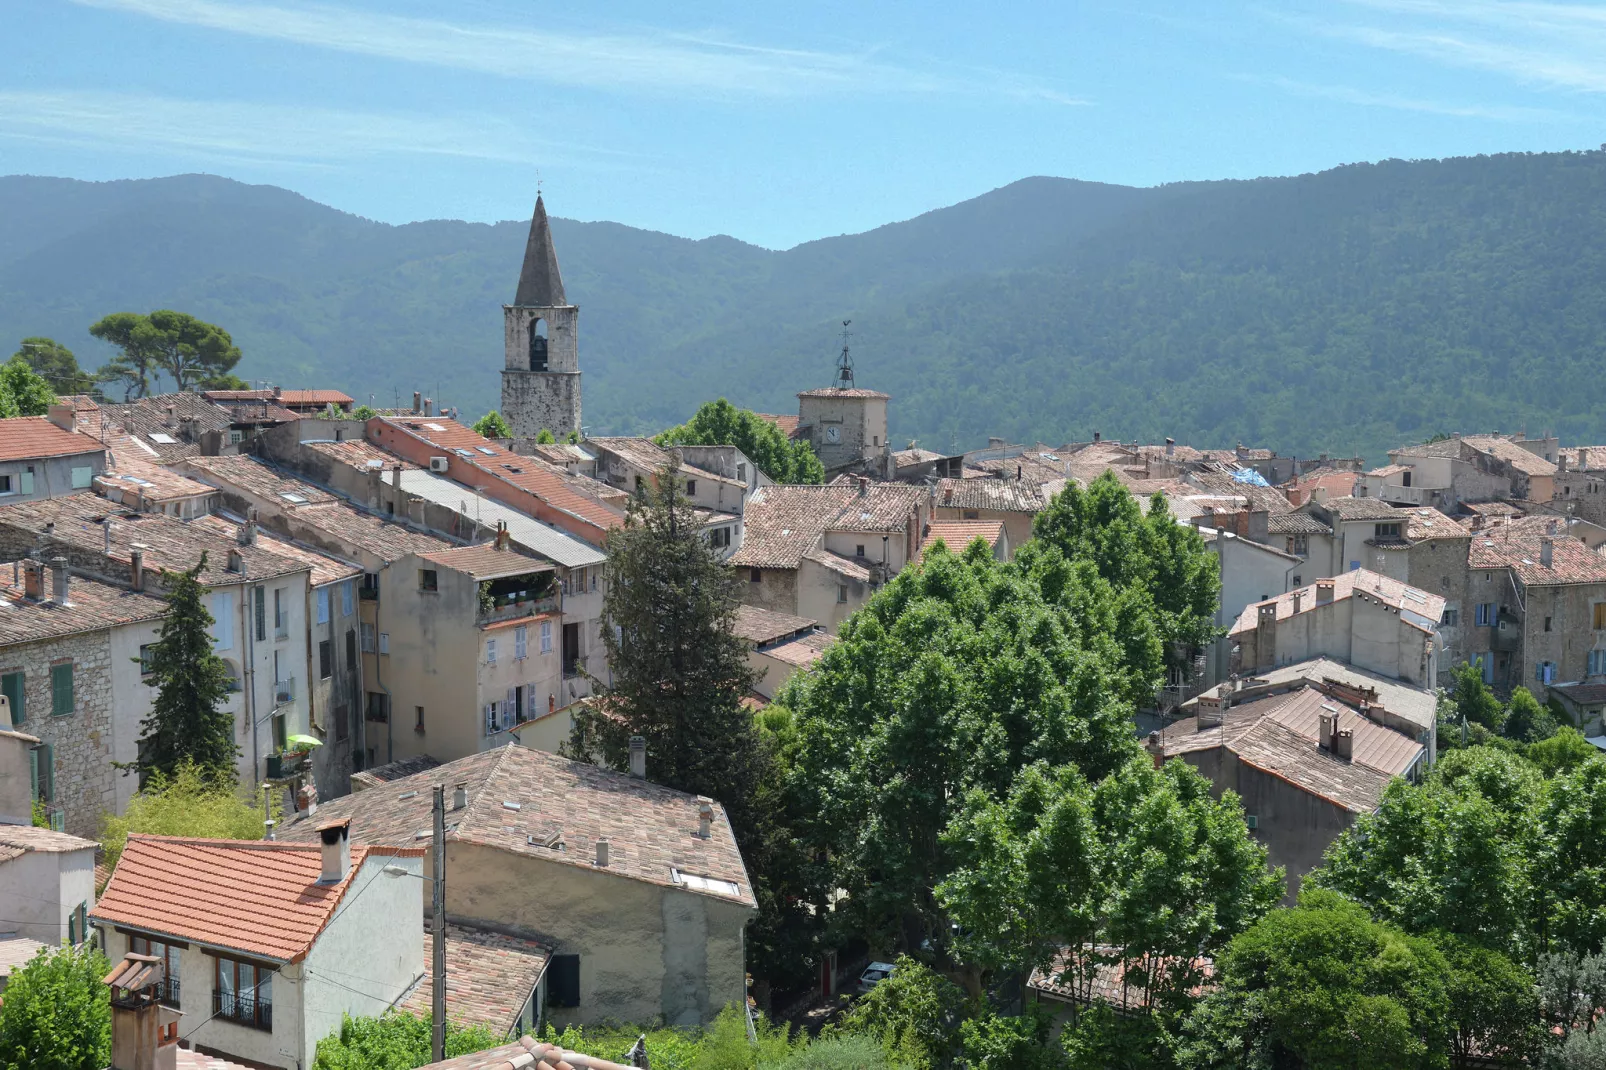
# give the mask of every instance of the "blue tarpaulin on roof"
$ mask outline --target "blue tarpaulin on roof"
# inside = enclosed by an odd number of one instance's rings
[[[1235,482],[1264,487],[1270,487],[1268,481],[1256,471],[1252,469],[1238,469],[1231,474]]]

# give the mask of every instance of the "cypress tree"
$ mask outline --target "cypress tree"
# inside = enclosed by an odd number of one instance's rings
[[[214,651],[210,630],[215,621],[205,605],[204,588],[197,578],[207,565],[204,552],[199,563],[189,572],[164,573],[168,609],[157,644],[152,647],[150,681],[157,689],[152,714],[143,724],[138,765],[142,777],[158,771],[171,779],[185,763],[193,763],[212,784],[233,786],[237,780],[236,761],[239,754],[231,715],[219,709],[230,689],[230,675],[223,660]]]

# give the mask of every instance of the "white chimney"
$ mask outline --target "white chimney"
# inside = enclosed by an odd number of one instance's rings
[[[339,883],[345,879],[350,868],[350,817],[329,822],[318,827],[322,845],[322,870],[318,883],[326,885]]]
[[[699,837],[705,840],[711,839],[711,832],[713,816],[713,800],[705,796],[697,796],[697,801],[699,820]]]
[[[467,803],[467,798],[466,783],[459,783],[454,787],[452,809],[457,810],[464,808]]]
[[[58,605],[65,606],[69,605],[70,581],[67,558],[58,556],[51,561],[53,576],[53,599]]]
[[[629,740],[629,774],[632,778],[645,779],[646,773],[646,741],[643,735],[632,735]]]
[[[596,865],[600,867],[605,867],[609,865],[610,855],[610,842],[608,837],[604,836],[596,839]]]

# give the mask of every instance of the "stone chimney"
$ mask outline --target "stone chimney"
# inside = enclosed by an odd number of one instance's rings
[[[130,547],[130,586],[133,591],[144,591],[144,554],[146,549],[145,545],[136,543]]]
[[[109,987],[112,1023],[111,1070],[175,1070],[179,1046],[178,1023],[183,1014],[160,1003],[161,986],[165,976],[162,961],[153,956],[130,953],[124,957],[102,981]]]
[[[1220,727],[1224,721],[1224,705],[1222,697],[1215,694],[1207,693],[1200,696],[1197,701],[1196,724],[1200,730],[1209,728]]]
[[[953,492],[953,488],[949,486],[944,488],[943,495],[943,502],[944,506],[950,505]]]
[[[706,796],[698,796],[696,800],[697,804],[699,821],[699,829],[697,835],[702,839],[706,840],[711,839],[713,815],[713,800]]]
[[[1175,451],[1175,440],[1168,436],[1165,440],[1165,453],[1168,459],[1174,457]]]
[[[1276,635],[1277,605],[1276,601],[1271,601],[1258,606],[1256,637],[1256,668],[1268,667],[1276,665]]]
[[[1548,534],[1540,537],[1540,564],[1545,568],[1550,569],[1553,564],[1553,554],[1554,538]]]
[[[1335,728],[1332,751],[1335,757],[1345,761],[1351,761],[1353,757],[1353,729]]]
[[[1145,749],[1150,755],[1155,768],[1159,768],[1164,763],[1164,746],[1161,731],[1151,731],[1145,742]]]
[[[423,414],[426,416],[434,416],[433,407],[433,399],[426,397],[423,402]]]
[[[869,481],[867,477],[857,476],[858,490],[859,496],[865,496],[868,492],[868,485]]]
[[[1316,584],[1316,605],[1322,605],[1332,603],[1334,595],[1334,585],[1332,579],[1318,580]]]
[[[645,779],[647,754],[645,737],[641,735],[632,735],[629,740],[629,775],[636,779]]]
[[[72,404],[57,404],[49,407],[47,417],[51,423],[69,432],[76,431],[77,414]]]
[[[455,786],[452,798],[452,810],[458,810],[463,809],[467,804],[467,787],[466,783],[458,783]]]
[[[599,867],[606,867],[609,865],[610,853],[610,842],[608,837],[602,836],[597,839],[595,843],[596,855],[596,865]]]
[[[1311,489],[1310,494],[1310,500],[1319,504],[1325,503],[1328,498],[1328,491],[1325,486],[1318,484]]]
[[[1568,458],[1565,450],[1558,450],[1556,465],[1559,473],[1566,473],[1568,469]]]
[[[171,428],[176,428],[176,405],[172,404],[165,405],[165,413],[164,426]]]
[[[318,883],[322,885],[338,884],[345,879],[350,869],[350,817],[321,824],[318,828],[322,845],[322,869]]]
[[[31,558],[23,561],[22,566],[25,597],[31,600],[38,601],[43,599],[43,566],[41,562]]]
[[[1321,750],[1328,751],[1332,750],[1337,721],[1337,713],[1324,710],[1319,715],[1319,746]]]
[[[403,467],[400,463],[392,465],[392,485],[393,489],[400,490]]]
[[[53,602],[64,607],[70,605],[70,576],[67,558],[58,556],[51,560],[53,587]]]
[[[237,540],[239,546],[246,547],[253,546],[256,541],[256,527],[253,510],[239,527],[237,533]]]
[[[416,390],[413,395],[413,401],[412,410],[413,414],[421,414],[422,410],[422,393]]]

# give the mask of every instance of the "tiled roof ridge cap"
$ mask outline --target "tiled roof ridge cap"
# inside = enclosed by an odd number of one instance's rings
[[[482,802],[489,806],[491,793],[489,789],[492,782],[502,771],[511,751],[521,745],[510,742],[501,748],[482,778],[479,790],[471,793],[454,828],[448,830],[446,834],[448,838],[460,838],[476,816],[480,814]],[[444,779],[437,781],[449,789],[455,786]],[[442,767],[424,771],[432,774]],[[452,812],[448,808],[447,815]],[[447,824],[453,824],[448,819]],[[500,806],[499,800],[495,805]]]
[[[220,846],[247,849],[276,849],[321,850],[321,845],[294,841],[266,840],[246,840],[240,839],[182,836],[142,833],[129,833],[127,843],[149,842],[196,845],[201,846]]]

